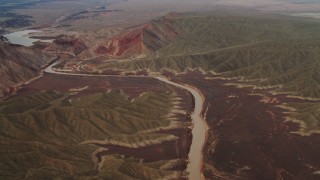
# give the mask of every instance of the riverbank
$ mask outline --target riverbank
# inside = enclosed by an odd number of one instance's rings
[[[202,174],[203,164],[203,155],[202,151],[207,137],[208,126],[206,123],[202,114],[203,110],[203,106],[205,101],[205,99],[202,93],[198,89],[194,87],[189,85],[176,83],[164,77],[154,77],[157,79],[165,83],[170,84],[188,91],[193,95],[194,99],[194,109],[192,114],[191,115],[192,120],[193,124],[192,131],[192,141],[190,149],[189,156],[188,154],[189,163],[187,167],[187,172],[189,173],[188,178],[193,180],[194,179],[204,179],[203,172]]]

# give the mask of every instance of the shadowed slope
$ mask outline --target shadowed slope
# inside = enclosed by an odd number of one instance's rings
[[[50,60],[50,56],[47,55],[37,50],[31,48],[15,45],[0,41],[0,72],[1,76],[0,83],[0,98],[8,95],[13,92],[16,84],[26,81],[37,76],[40,71],[42,66],[46,65]]]

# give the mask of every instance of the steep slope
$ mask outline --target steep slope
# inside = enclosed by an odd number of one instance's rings
[[[0,99],[7,95],[15,91],[15,85],[22,82],[29,80],[35,77],[40,73],[41,67],[48,63],[51,58],[49,55],[44,54],[38,50],[21,46],[15,45],[10,44],[5,42],[0,42],[0,77],[1,75],[0,84]]]
[[[151,22],[140,25],[119,31],[118,35],[111,35],[108,33],[104,34],[100,31],[98,35],[89,34],[78,34],[66,36],[62,36],[58,38],[50,45],[44,49],[47,51],[58,53],[63,60],[69,60],[59,65],[66,70],[75,70],[78,65],[83,61],[85,62],[91,60],[95,61],[95,64],[99,64],[105,60],[124,59],[130,59],[139,58],[157,55],[159,50],[165,47],[176,40],[179,36],[179,35],[172,26],[170,19],[176,15],[174,14],[169,14],[156,20],[152,20]]]
[[[76,34],[65,36],[60,36],[47,47],[43,47],[45,51],[53,52],[63,56],[67,55],[71,55],[66,58],[64,57],[60,57],[69,61],[65,63],[68,67],[78,63],[79,60],[98,59],[102,57],[106,59],[113,59],[141,57],[154,53],[168,44],[178,37],[178,33],[172,28],[170,23],[167,19],[173,15],[168,15],[159,19],[150,21],[151,22],[127,29],[126,29],[114,36],[110,37],[107,35],[99,36],[101,35],[85,34]]]
[[[102,45],[95,49],[98,54],[105,54],[111,57],[116,58],[132,57],[134,56],[145,55],[149,53],[154,52],[158,50],[163,47],[177,37],[178,34],[175,31],[169,24],[167,21],[167,17],[163,17],[162,19],[155,20],[149,23],[136,27],[130,29],[110,39],[107,45]]]

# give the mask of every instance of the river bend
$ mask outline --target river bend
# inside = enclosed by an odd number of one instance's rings
[[[189,162],[187,168],[188,176],[190,180],[200,180],[204,178],[202,171],[203,163],[203,155],[202,151],[206,140],[206,135],[208,127],[201,113],[202,113],[204,101],[204,97],[199,90],[194,87],[188,85],[176,83],[164,77],[156,76],[158,77],[152,77],[162,82],[184,89],[190,92],[194,98],[194,110],[191,115],[192,120],[193,124],[192,135],[192,142],[188,156]],[[51,68],[57,63],[54,63],[45,69],[44,72],[49,73],[64,75],[80,76],[103,77],[131,77],[133,76],[110,75],[85,74],[74,73],[70,73],[55,71]],[[142,78],[147,76],[137,76]]]

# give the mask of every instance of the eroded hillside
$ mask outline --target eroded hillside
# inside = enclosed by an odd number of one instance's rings
[[[150,53],[153,53],[167,45],[170,42],[175,39],[178,34],[170,26],[167,21],[167,17],[163,17],[162,19],[148,23],[136,28],[131,29],[127,32],[123,33],[112,38],[108,42],[107,46],[101,46],[95,51],[102,54],[106,54],[111,57],[115,58],[119,58],[130,57],[135,56],[146,55]]]
[[[21,46],[15,45],[10,44],[5,42],[0,42],[0,72],[1,76],[0,85],[0,99],[15,92],[17,87],[19,83],[22,83],[31,79],[39,75],[39,73],[44,66],[49,63],[52,57],[38,50]]]
[[[68,77],[51,75],[37,80],[21,89],[17,96],[1,103],[0,107],[1,155],[0,162],[2,166],[0,173],[2,178],[28,179],[59,178],[96,178],[129,179],[133,177],[138,179],[173,178],[182,177],[188,150],[190,133],[187,128],[189,121],[186,116],[190,111],[190,95],[183,91],[168,87],[152,79],[145,79],[143,84],[138,78],[121,79],[117,78],[104,78]],[[151,153],[149,158],[143,152]],[[51,85],[46,85],[49,80]]]

